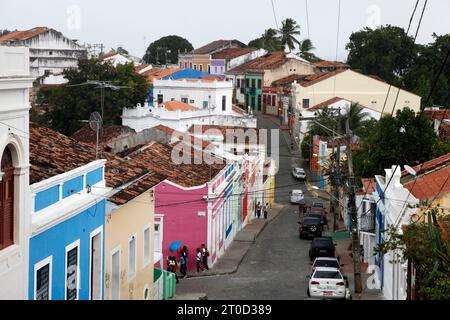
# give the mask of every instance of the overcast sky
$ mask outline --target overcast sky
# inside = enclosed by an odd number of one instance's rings
[[[60,31],[70,38],[78,39],[83,43],[103,43],[107,49],[121,45],[135,55],[141,57],[149,43],[163,36],[174,34],[187,38],[196,48],[216,39],[237,39],[245,43],[261,35],[266,28],[276,26],[271,0],[129,0],[125,1],[87,0],[44,0],[34,1],[16,0],[12,1],[0,0],[0,29],[16,29],[23,30],[38,26],[48,26]],[[341,0],[341,18],[338,47],[338,60],[346,59],[345,45],[351,33],[367,26],[373,27],[382,24],[392,24],[406,28],[416,0]],[[339,0],[309,0],[309,35],[316,49],[315,53],[325,59],[335,59],[336,55],[338,6]],[[433,32],[439,34],[450,33],[450,0],[429,0],[418,38],[418,43],[429,43]],[[274,0],[277,23],[288,17],[295,19],[301,26],[301,39],[308,37],[306,13],[306,0]],[[411,34],[415,31],[422,6],[425,0],[421,0]]]

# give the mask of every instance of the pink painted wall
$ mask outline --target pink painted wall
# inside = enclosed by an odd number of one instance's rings
[[[162,182],[155,187],[155,213],[164,215],[163,220],[163,239],[162,243],[164,268],[166,268],[166,263],[168,255],[175,255],[178,261],[180,256],[178,252],[170,252],[169,245],[173,242],[178,240],[187,246],[189,254],[188,259],[188,272],[196,270],[195,256],[197,246],[199,249],[202,243],[207,244],[207,234],[208,230],[207,221],[207,202],[202,198],[207,195],[208,190],[206,186],[193,190],[183,190],[165,182]],[[204,216],[198,216],[198,211],[204,211]]]

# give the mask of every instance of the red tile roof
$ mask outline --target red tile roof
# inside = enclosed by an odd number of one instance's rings
[[[351,67],[347,64],[341,62],[333,61],[324,60],[317,62],[313,63],[315,67],[320,68],[347,68]]]
[[[30,123],[30,184],[36,183],[62,173],[72,170],[96,160],[95,153],[95,148],[89,145],[75,140],[50,129]],[[107,187],[118,188],[126,184],[131,183],[124,189],[110,197],[109,200],[117,204],[124,204],[138,195],[148,190],[161,181],[165,179],[164,175],[154,173],[144,166],[131,160],[125,160],[113,154],[102,152],[102,157],[107,159],[105,167],[105,178]]]
[[[294,81],[298,81],[304,78],[304,75],[294,74],[288,76],[278,80],[272,82],[272,85],[279,86],[285,86],[285,85],[293,83]]]
[[[41,34],[48,32],[50,29],[46,27],[36,27],[34,28],[29,30],[23,31],[14,31],[7,34],[1,37],[0,38],[0,44],[7,41],[24,40],[26,40]]]
[[[333,104],[343,100],[348,101],[350,100],[338,97],[335,97],[330,99],[316,105],[308,109],[308,111],[315,111],[327,108],[328,107]]]
[[[411,180],[403,185],[418,199],[423,200],[427,199],[429,200],[444,194],[450,192],[450,153],[434,159],[433,159],[413,168],[417,174],[417,178]],[[405,176],[408,174],[404,170],[401,175]]]
[[[162,78],[170,75],[181,70],[182,69],[176,68],[169,68],[165,69],[161,69],[153,73],[150,73],[147,77],[146,73],[145,71],[142,75],[146,76],[149,82],[152,84],[154,79],[162,79]],[[153,70],[152,68],[150,71]]]
[[[259,49],[253,48],[227,48],[225,49],[212,54],[212,58],[215,59],[223,59],[228,60],[233,59],[252,52],[257,50]]]
[[[347,70],[336,70],[336,71],[321,73],[317,73],[307,76],[303,78],[303,82],[300,83],[301,86],[306,87],[310,86],[332,77],[346,71]]]
[[[249,72],[264,72],[264,70],[273,69],[278,67],[284,64],[288,59],[285,52],[273,52],[265,55],[252,60],[228,71],[227,73],[232,73],[232,74],[236,73]]]
[[[106,59],[114,56],[118,54],[118,53],[114,51],[110,51],[108,52],[107,52],[103,54],[98,57],[98,60],[102,61]]]
[[[100,135],[99,138],[99,142],[101,138],[102,144],[106,144],[119,137],[131,134],[136,133],[136,131],[128,126],[116,125],[104,125],[102,136],[103,136],[102,140]],[[95,146],[97,138],[96,135],[96,131],[92,130],[89,124],[87,124],[81,128],[70,137],[81,142],[87,143],[91,145]]]
[[[209,141],[198,138],[188,133],[184,132],[184,133],[166,126],[162,125],[157,126],[150,129],[157,130],[158,130],[164,133],[168,136],[173,136],[179,139],[185,139],[183,140],[189,139],[189,143],[195,145],[202,145],[203,149],[204,149],[210,146],[211,144]],[[172,144],[173,146],[179,143],[181,141],[178,141]]]
[[[221,164],[214,164],[210,165],[203,162],[200,164],[194,164],[194,152],[191,148],[191,160],[192,164],[177,164],[172,161],[172,151],[174,147],[155,142],[152,142],[127,156],[140,164],[161,174],[167,176],[168,180],[184,187],[191,187],[203,185],[208,182],[220,172],[225,167],[225,163]]]
[[[196,107],[180,101],[167,101],[162,103],[167,111],[176,111],[178,110],[183,111],[187,111],[198,110],[200,109]]]
[[[140,74],[144,76],[149,76],[156,73],[162,69],[155,67],[153,68],[152,68],[143,72],[143,73]]]
[[[232,108],[233,111],[242,115],[245,115],[246,113],[243,109],[237,106],[233,105]]]
[[[141,64],[137,66],[134,68],[135,72],[139,73],[142,70],[150,66],[150,64],[147,64],[143,63],[145,64]]]
[[[206,45],[196,49],[191,52],[191,54],[211,54],[223,48],[230,47],[243,47],[246,45],[241,42],[237,40],[217,40],[212,42],[211,42]]]
[[[361,178],[361,182],[362,182],[365,193],[370,194],[376,191],[375,187],[376,189],[376,182],[374,178]]]

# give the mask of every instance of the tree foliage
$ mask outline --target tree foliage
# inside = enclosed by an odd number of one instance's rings
[[[349,49],[348,62],[352,69],[358,70],[365,74],[376,75],[390,83],[396,85],[400,85],[403,77],[411,65],[414,54],[414,39],[406,34],[403,28],[388,25],[375,29],[365,28],[361,31],[355,32],[351,34],[349,43],[345,46],[348,51]]]
[[[383,255],[391,252],[392,259],[390,263],[402,263],[410,259],[416,271],[416,287],[419,292],[419,299],[444,300],[450,300],[450,245],[448,235],[450,223],[450,215],[444,215],[445,210],[438,207],[432,207],[428,205],[424,220],[419,222],[410,224],[400,233],[397,226],[390,226],[384,231],[385,235],[385,241],[376,247],[375,253]]]
[[[191,43],[186,39],[179,36],[173,35],[169,35],[161,38],[153,42],[149,45],[143,58],[146,63],[159,64],[165,64],[169,63],[178,64],[178,53],[189,52],[194,49]]]
[[[295,20],[291,18],[288,18],[284,20],[283,19],[281,27],[277,32],[280,38],[281,46],[281,51],[284,51],[287,46],[290,53],[294,49],[296,45],[300,45],[300,41],[296,38],[300,35],[300,27]]]
[[[265,31],[261,36],[261,37],[253,40],[248,43],[248,46],[251,47],[260,49],[264,49],[270,52],[280,51],[281,45],[280,39],[278,38],[276,29],[270,28],[265,30]]]
[[[82,120],[88,120],[91,113],[95,111],[101,112],[101,90],[94,85],[87,85],[71,87],[67,85],[82,84],[89,80],[110,81],[113,85],[126,87],[116,91],[109,89],[104,89],[104,124],[121,124],[122,107],[130,107],[134,106],[138,103],[144,103],[148,92],[148,83],[146,78],[134,72],[134,66],[130,64],[114,66],[110,63],[102,63],[95,59],[79,61],[78,69],[69,69],[64,72],[65,77],[69,80],[68,84],[55,87],[41,88],[39,94],[39,102],[48,105],[54,106],[53,110],[43,115],[39,120],[39,122],[55,130],[67,135],[70,135],[83,126]]]
[[[10,31],[6,29],[0,29],[0,37],[5,35],[11,32],[12,31]]]
[[[418,117],[409,107],[402,110],[398,110],[396,116],[386,115],[381,118],[373,127],[371,134],[362,137],[361,148],[353,153],[353,158],[356,176],[371,176],[383,173],[385,168],[389,167],[393,164],[403,165],[405,164],[414,165],[424,162],[441,155],[445,152],[429,120],[423,117]]]
[[[305,39],[300,43],[299,47],[299,51],[297,55],[306,60],[312,62],[316,62],[321,60],[321,59],[311,52],[315,49],[311,40],[309,39]]]

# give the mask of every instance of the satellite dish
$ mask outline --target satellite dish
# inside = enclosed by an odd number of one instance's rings
[[[410,174],[414,176],[418,175],[417,174],[417,172],[411,167],[407,165],[404,165],[404,169]]]
[[[102,124],[102,118],[99,112],[92,112],[89,119],[89,124],[92,130],[97,131],[101,128]]]

